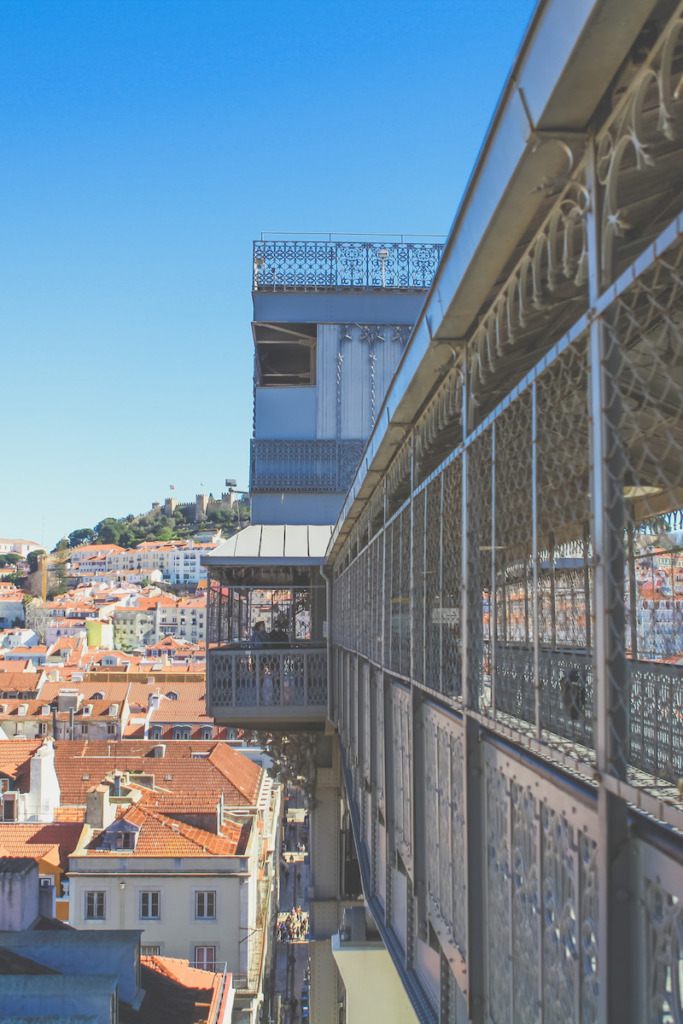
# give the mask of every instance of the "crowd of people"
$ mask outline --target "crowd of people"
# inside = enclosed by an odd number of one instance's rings
[[[309,927],[309,914],[299,906],[292,908],[290,912],[285,914],[283,913],[278,915],[278,932],[277,937],[279,942],[292,942],[303,941],[307,938]]]

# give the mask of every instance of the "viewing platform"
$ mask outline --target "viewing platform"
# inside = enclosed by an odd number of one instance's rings
[[[331,527],[271,525],[252,525],[234,536],[202,560],[209,567],[207,666],[207,712],[218,722],[237,728],[254,728],[277,731],[288,728],[324,725],[328,706],[327,651],[324,629],[326,618],[326,585],[319,568],[331,531]]]
[[[387,289],[425,290],[430,287],[444,248],[444,244],[433,240],[434,236],[377,236],[377,240],[369,240],[367,236],[351,239],[337,240],[330,234],[305,240],[264,239],[254,242],[253,259],[253,291],[326,290],[364,290]]]
[[[207,663],[207,712],[218,720],[244,728],[274,729],[289,725],[305,725],[324,721],[327,713],[327,653],[325,645],[315,645],[302,648],[275,647],[269,648],[214,648],[209,651]]]

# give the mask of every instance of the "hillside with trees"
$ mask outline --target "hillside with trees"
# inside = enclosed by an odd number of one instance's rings
[[[228,537],[250,522],[250,508],[248,500],[236,502],[231,510],[210,510],[202,521],[193,521],[180,506],[169,516],[160,510],[137,516],[130,515],[120,519],[107,517],[91,528],[79,528],[68,535],[69,546],[74,547],[89,543],[116,544],[125,548],[132,548],[144,541],[165,541],[179,539],[189,539],[202,532],[222,530],[223,536]]]

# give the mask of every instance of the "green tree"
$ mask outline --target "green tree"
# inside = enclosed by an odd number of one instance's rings
[[[97,537],[99,543],[110,544],[117,544],[122,528],[121,523],[112,517],[107,517],[95,526],[95,530]]]
[[[96,534],[94,530],[90,528],[82,528],[76,530],[69,534],[68,539],[71,547],[76,547],[80,545],[93,543],[96,538]]]
[[[27,560],[29,565],[29,569],[31,573],[35,573],[38,569],[38,559],[42,556],[46,556],[46,551],[42,550],[31,551],[27,556]]]
[[[67,588],[67,580],[66,557],[61,557],[56,561],[55,566],[56,585],[55,592],[61,594],[65,592]]]
[[[0,556],[0,566],[15,565],[21,561],[21,555],[14,552],[10,552]]]

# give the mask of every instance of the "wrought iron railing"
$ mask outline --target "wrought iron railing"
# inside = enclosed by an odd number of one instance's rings
[[[287,492],[345,493],[349,486],[357,469],[365,444],[364,440],[251,439],[251,466],[250,489],[251,493],[274,491]]]
[[[319,714],[324,716],[327,708],[327,648],[310,646],[305,648],[212,649],[208,652],[207,667],[207,712],[223,719],[232,714],[236,722],[240,714],[256,712],[263,718],[278,717],[296,719],[299,715]]]
[[[430,242],[302,241],[269,240],[254,242],[254,266],[253,291],[312,290],[366,290],[382,288],[420,290],[429,288],[444,248],[443,244]]]

